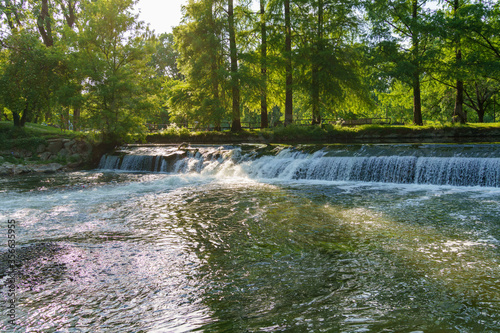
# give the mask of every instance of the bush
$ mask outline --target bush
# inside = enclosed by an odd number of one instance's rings
[[[178,125],[174,123],[169,125],[166,129],[162,130],[160,133],[161,136],[170,137],[188,137],[191,135],[191,131],[187,128],[183,127],[178,127]]]

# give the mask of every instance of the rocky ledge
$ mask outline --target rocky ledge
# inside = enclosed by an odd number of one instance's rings
[[[0,156],[0,175],[13,175],[36,172],[41,173],[52,173],[64,170],[77,168],[88,162],[92,156],[92,145],[85,141],[65,139],[49,139],[46,144],[41,144],[37,147],[31,150],[23,149],[15,149],[11,151],[6,151],[0,152],[1,155],[14,157],[17,161],[21,160],[21,163],[12,163],[6,158]]]
[[[0,165],[0,175],[15,175],[34,172],[41,173],[54,173],[63,170],[65,167],[61,164],[57,163],[41,164],[30,164],[26,165],[14,164],[6,162],[6,163]]]

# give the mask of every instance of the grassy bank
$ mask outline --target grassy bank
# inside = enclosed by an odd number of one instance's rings
[[[352,127],[345,127],[329,125],[323,126],[291,126],[272,129],[256,129],[233,133],[229,131],[217,132],[213,131],[207,132],[192,132],[186,129],[180,129],[176,127],[148,135],[147,142],[154,143],[179,143],[183,142],[198,143],[240,143],[245,142],[276,143],[384,143],[399,142],[403,143],[436,142],[451,143],[458,142],[500,142],[500,123],[488,124],[462,124],[447,124],[420,126],[398,125],[364,125]]]
[[[30,150],[37,147],[41,144],[46,144],[48,140],[56,138],[81,139],[85,139],[85,135],[79,132],[62,130],[54,127],[36,124],[28,123],[22,128],[17,128],[12,125],[12,122],[0,121],[0,151],[15,149],[21,149]]]
[[[56,156],[46,160],[42,160],[37,153],[37,149],[42,145],[47,146],[51,139],[83,140],[88,138],[82,133],[71,131],[64,131],[60,129],[43,125],[28,123],[22,128],[17,128],[13,126],[12,122],[1,121],[0,124],[0,164],[5,162],[22,165],[29,164],[46,164],[54,162],[64,164],[76,162],[76,159],[69,156]]]
[[[290,126],[271,129],[252,129],[234,133],[229,131],[189,131],[189,129],[172,126],[162,131],[149,134],[145,140],[149,143],[180,143],[184,142],[213,144],[224,143],[297,143],[352,143],[429,142],[500,142],[500,123],[474,124],[461,125],[448,123],[444,124],[420,126],[404,125],[363,125],[351,127],[346,127],[330,125],[318,126]],[[0,152],[4,153],[14,150],[25,150],[34,151],[41,144],[47,144],[48,140],[58,138],[74,139],[94,141],[82,132],[64,131],[53,127],[29,123],[23,128],[14,128],[11,122],[0,122]]]

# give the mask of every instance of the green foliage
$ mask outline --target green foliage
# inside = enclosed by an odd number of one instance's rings
[[[98,128],[102,130],[103,140],[107,142],[117,142],[141,139],[145,137],[146,129],[144,125],[144,120],[151,113],[159,108],[159,100],[156,94],[158,87],[158,82],[154,78],[154,70],[147,65],[154,46],[147,31],[143,30],[137,19],[131,12],[132,0],[105,0],[90,3],[86,5],[84,15],[89,28],[83,31],[79,41],[86,60],[83,64],[86,81],[84,88],[85,107],[87,111],[86,120],[93,128]]]
[[[184,127],[179,127],[175,124],[171,124],[173,125],[170,125],[159,133],[161,136],[170,137],[175,137],[177,136],[182,137],[186,137],[190,136],[191,132],[190,130]]]
[[[2,67],[2,72],[0,78],[0,98],[5,106],[12,112],[16,120],[20,118],[16,125],[23,126],[25,122],[35,119],[43,119],[50,111],[50,106],[54,91],[58,89],[61,83],[60,74],[64,71],[65,63],[64,55],[55,48],[48,48],[40,42],[36,36],[29,32],[23,32],[12,35],[6,40],[10,47],[7,53],[7,58]]]
[[[179,124],[168,128],[161,135],[176,138],[209,137],[219,140],[215,133],[193,134],[183,127],[223,130],[239,115],[244,125],[260,123],[261,102],[265,101],[269,126],[278,126],[275,131],[265,130],[257,133],[262,137],[291,138],[295,136],[307,141],[333,135],[348,135],[364,127],[346,129],[328,125],[306,128],[298,124],[321,123],[322,119],[351,119],[387,117],[394,122],[409,124],[419,112],[423,123],[443,126],[452,120],[457,105],[461,104],[469,121],[496,121],[500,112],[500,3],[489,1],[463,0],[456,2],[436,2],[409,0],[382,0],[370,1],[348,0],[259,0],[263,12],[255,12],[255,1],[234,1],[234,16],[230,17],[229,2],[220,0],[200,0],[187,2],[184,8],[184,19],[172,34],[154,35],[138,18],[133,9],[136,0],[92,0],[69,1],[1,1],[0,70],[0,120],[13,120],[20,126],[28,122],[56,124],[61,128],[86,132],[87,137],[110,142],[143,141],[146,137],[146,123]],[[285,110],[292,110],[296,125],[283,128]],[[229,136],[238,140],[256,133],[243,131]],[[289,20],[284,20],[285,2],[290,6]],[[290,24],[290,39],[285,38],[285,24]],[[458,97],[459,85],[463,84],[463,101]],[[3,134],[4,142],[16,133]],[[220,133],[221,140],[227,140],[229,133]],[[26,135],[38,136],[26,128]],[[284,51],[288,40],[291,51]]]

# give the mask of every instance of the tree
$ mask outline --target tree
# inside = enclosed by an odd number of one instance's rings
[[[23,15],[22,0],[21,2],[14,0],[2,0],[0,3],[0,12],[2,20],[7,24],[11,32],[17,32],[23,25],[22,21],[23,19]]]
[[[232,101],[232,120],[231,131],[241,131],[240,110],[240,92],[238,72],[238,61],[236,41],[236,36],[234,20],[234,7],[233,0],[228,0],[228,27],[229,33],[230,53],[231,75]]]
[[[429,58],[432,53],[430,48],[431,42],[426,28],[430,26],[427,21],[427,14],[423,10],[426,0],[421,1],[415,0],[380,0],[382,1],[367,2],[366,8],[373,26],[372,35],[377,42],[375,48],[387,66],[384,70],[387,74],[411,85],[413,92],[413,122],[417,125],[422,125],[421,78]]]
[[[341,1],[321,0],[313,1],[303,1],[297,6],[301,9],[297,11],[296,40],[297,55],[295,76],[296,90],[299,95],[301,91],[306,96],[296,99],[302,99],[306,101],[304,106],[312,113],[312,124],[321,124],[323,116],[328,115],[332,116],[334,109],[346,104],[347,100],[358,100],[359,104],[365,104],[368,99],[366,86],[361,80],[361,68],[364,56],[360,51],[361,49],[351,37],[359,30],[359,19],[355,13],[358,5],[358,1],[346,0]]]
[[[487,109],[494,104],[494,96],[500,92],[500,83],[490,79],[483,78],[474,82],[469,82],[464,88],[464,104],[475,111],[478,117],[478,122],[483,123],[485,114]]]
[[[174,35],[171,33],[163,33],[156,38],[155,50],[151,58],[149,65],[153,67],[158,77],[163,77],[174,80],[181,80],[184,78],[179,69],[177,63],[178,57],[179,59],[179,54],[175,47]]]
[[[54,91],[62,85],[61,74],[66,66],[66,61],[58,49],[48,48],[40,42],[36,36],[29,32],[25,31],[10,36],[6,42],[8,46],[8,58],[0,77],[0,93],[4,104],[13,114],[14,126],[23,127],[27,121],[31,121],[37,118],[44,118],[44,112],[49,110]]]
[[[456,67],[461,67],[462,63],[462,35],[460,29],[456,28],[461,25],[459,21],[460,19],[460,14],[461,0],[454,0],[451,2],[452,10],[452,19],[453,23],[452,24],[455,29],[453,29],[453,42],[455,49],[455,55]],[[456,82],[456,94],[455,105],[453,114],[453,118],[459,119],[457,120],[464,125],[467,121],[467,115],[463,109],[464,99],[464,82],[462,77],[457,77]]]
[[[174,113],[189,115],[191,119],[204,126],[213,126],[217,129],[221,130],[221,123],[225,115],[226,99],[226,92],[225,81],[228,66],[225,54],[229,53],[224,42],[225,24],[225,9],[221,1],[211,0],[203,0],[199,1],[190,1],[184,8],[184,23],[174,29],[174,38],[179,55],[178,60],[179,69],[186,81],[173,84],[174,89],[170,95],[170,105]]]
[[[82,13],[86,25],[79,38],[80,51],[82,55],[85,78],[84,90],[85,94],[85,105],[88,121],[95,127],[102,128],[104,140],[112,142],[119,142],[129,133],[141,133],[144,129],[144,120],[147,115],[159,107],[156,95],[158,86],[153,70],[148,64],[151,54],[154,49],[149,32],[145,31],[141,22],[137,21],[137,16],[131,13],[131,9],[135,2],[131,0],[102,0],[85,4]]]
[[[286,82],[285,93],[285,126],[293,123],[293,77],[292,54],[292,32],[291,25],[290,4],[290,0],[284,0],[283,4],[284,8],[285,24],[285,49],[284,53],[285,59]]]
[[[260,0],[260,28],[261,34],[260,59],[261,85],[261,91],[260,89],[261,97],[261,128],[267,128],[269,125],[268,121],[267,88],[268,84],[267,73],[267,47],[268,49],[267,40],[267,28],[265,4],[265,0]]]

